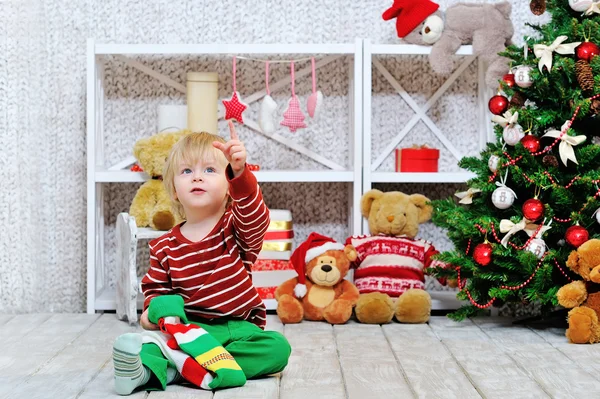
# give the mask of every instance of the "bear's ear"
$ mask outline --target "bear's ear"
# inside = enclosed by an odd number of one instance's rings
[[[361,201],[361,212],[364,218],[368,219],[373,201],[377,200],[383,196],[383,192],[377,189],[373,189],[363,194]]]
[[[133,151],[134,156],[138,161],[142,162],[141,158],[142,156],[142,152],[147,148],[149,144],[150,138],[145,138],[137,141],[136,142],[134,146]]]
[[[571,270],[579,275],[580,275],[579,270],[579,254],[577,250],[573,250],[570,254],[567,260],[566,264]]]
[[[430,200],[422,194],[413,194],[409,196],[409,200],[417,207],[418,211],[418,223],[422,223],[426,222],[430,220],[432,215],[433,209],[429,204]]]

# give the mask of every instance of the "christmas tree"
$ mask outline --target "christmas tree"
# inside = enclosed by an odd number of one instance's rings
[[[525,39],[522,47],[511,45],[501,54],[511,59],[513,68],[499,83],[498,93],[489,100],[489,108],[492,113],[497,141],[489,144],[479,157],[467,157],[458,162],[460,166],[475,173],[476,177],[468,182],[469,190],[449,199],[433,201],[435,224],[445,228],[456,249],[437,255],[451,266],[445,270],[429,270],[435,276],[457,279],[459,286],[458,298],[469,302],[449,316],[456,320],[475,315],[478,311],[510,302],[539,304],[542,312],[549,312],[558,306],[556,295],[559,287],[579,278],[564,265],[569,254],[588,239],[600,237],[600,188],[600,146],[595,144],[594,135],[600,135],[600,59],[600,49],[595,43],[600,43],[600,3],[584,0],[532,0],[530,9],[535,13],[543,13],[545,8],[552,14],[551,22],[542,26],[529,25],[537,33]]]

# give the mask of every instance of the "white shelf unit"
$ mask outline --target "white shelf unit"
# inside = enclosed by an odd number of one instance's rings
[[[132,183],[145,181],[148,177],[144,173],[132,172],[126,169],[131,163],[126,160],[112,166],[104,164],[104,90],[103,67],[105,56],[114,56],[164,83],[184,92],[186,87],[126,56],[145,55],[234,55],[239,54],[259,56],[299,54],[325,56],[316,64],[317,68],[342,56],[350,56],[354,60],[350,62],[349,85],[349,113],[350,123],[349,140],[352,159],[349,170],[332,162],[327,158],[283,138],[275,133],[268,137],[318,161],[331,170],[288,171],[284,170],[260,171],[255,173],[259,182],[343,182],[352,183],[348,201],[349,229],[351,234],[361,234],[360,198],[362,194],[362,113],[363,39],[356,39],[354,43],[336,44],[133,44],[102,44],[88,38],[87,47],[87,313],[116,309],[115,290],[106,286],[104,256],[104,201],[102,188],[105,183]],[[244,97],[247,104],[259,100],[266,94],[264,90]],[[289,86],[289,78],[270,85],[272,91]],[[255,121],[244,121],[248,127],[261,133]],[[296,72],[297,78],[309,74],[309,70]]]
[[[398,146],[401,141],[419,121],[423,121],[452,155],[458,160],[463,156],[446,137],[444,134],[426,114],[431,107],[475,59],[472,46],[461,46],[455,54],[466,56],[460,66],[450,75],[448,79],[422,107],[417,104],[400,84],[385,68],[377,59],[377,56],[390,55],[396,56],[425,55],[430,53],[431,47],[414,45],[390,44],[373,44],[366,38],[363,42],[363,86],[363,188],[365,192],[371,189],[374,183],[463,183],[475,176],[472,172],[465,171],[457,172],[421,173],[377,172],[377,168]],[[410,119],[406,121],[401,130],[392,141],[376,159],[372,161],[372,83],[373,67],[383,75],[415,113]],[[477,111],[479,124],[479,149],[483,149],[487,141],[493,139],[493,133],[490,121],[491,116],[487,108],[487,100],[491,95],[484,82],[485,66],[479,61],[478,66],[478,107]],[[368,226],[365,221],[363,231],[368,232]]]

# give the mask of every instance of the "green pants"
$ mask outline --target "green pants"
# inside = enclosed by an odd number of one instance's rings
[[[246,375],[247,379],[258,377],[279,372],[283,370],[287,364],[291,353],[291,348],[286,338],[280,333],[273,331],[264,331],[254,324],[243,320],[229,320],[225,321],[218,321],[207,324],[191,321],[190,322],[203,328],[217,340],[232,355]],[[161,351],[157,345],[150,343],[145,343],[140,354],[143,365],[150,369],[153,375],[143,389],[148,390],[164,390],[166,386],[167,367],[176,367],[163,356]]]

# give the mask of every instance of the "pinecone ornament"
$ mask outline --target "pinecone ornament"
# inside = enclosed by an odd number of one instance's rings
[[[579,84],[584,92],[589,93],[593,91],[594,87],[594,79],[591,66],[587,61],[583,60],[578,60],[576,63],[576,74]]]
[[[593,114],[596,115],[600,113],[600,99],[595,99],[593,100],[592,100],[590,109]]]
[[[558,162],[557,158],[553,155],[545,155],[542,160],[543,165],[547,167],[558,167]]]
[[[515,91],[510,101],[509,106],[521,108],[525,103],[526,99],[525,95],[521,92],[519,91]]]
[[[546,0],[531,0],[530,5],[530,9],[533,14],[538,16],[543,14],[546,10]]]

